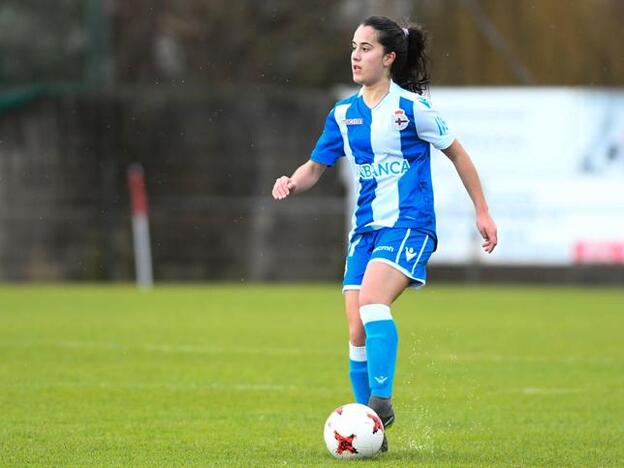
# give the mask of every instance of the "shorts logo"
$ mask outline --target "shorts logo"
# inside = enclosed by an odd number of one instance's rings
[[[394,252],[394,247],[390,246],[377,246],[373,251],[373,253],[380,251],[383,251]]]
[[[343,122],[343,123],[348,126],[353,125],[359,125],[363,124],[363,119],[361,118],[352,118],[348,119],[344,119]]]
[[[406,249],[405,254],[408,262],[412,260],[416,255],[416,251],[411,247],[410,247]]]
[[[394,128],[400,131],[406,129],[410,121],[406,115],[404,109],[398,109],[393,112],[392,119],[393,124]]]

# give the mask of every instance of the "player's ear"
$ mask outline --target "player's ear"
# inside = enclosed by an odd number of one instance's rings
[[[393,50],[392,52],[385,54],[382,59],[382,62],[385,67],[390,67],[393,63],[396,58],[396,54]]]

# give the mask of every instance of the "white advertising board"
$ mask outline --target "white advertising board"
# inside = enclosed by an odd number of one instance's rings
[[[460,264],[468,262],[503,265],[569,265],[579,263],[624,263],[624,91],[565,88],[433,88],[430,99],[471,156],[479,172],[493,216],[499,228],[499,245],[492,255],[481,252],[472,204],[451,162],[441,153],[432,148],[432,170],[439,242],[438,251],[432,256],[431,264]]]
[[[446,119],[470,154],[480,173],[492,213],[498,225],[500,243],[493,255],[480,252],[472,206],[450,161],[438,151],[431,153],[440,246],[431,262],[452,264],[475,261],[491,264],[517,264],[566,265],[577,263],[624,263],[624,92],[552,88],[434,89],[431,96],[435,106]]]

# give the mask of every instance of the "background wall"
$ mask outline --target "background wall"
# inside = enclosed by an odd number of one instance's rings
[[[344,217],[341,185],[336,177],[326,177],[310,195],[287,204],[276,204],[269,197],[275,174],[295,167],[314,143],[330,104],[325,93],[308,92],[295,95],[276,88],[253,92],[230,88],[152,94],[144,91],[95,98],[71,97],[36,99],[0,121],[2,140],[0,215],[0,277],[7,279],[75,279],[130,278],[133,274],[129,208],[125,174],[128,164],[139,161],[145,169],[150,200],[155,277],[163,279],[322,279],[340,274]]]

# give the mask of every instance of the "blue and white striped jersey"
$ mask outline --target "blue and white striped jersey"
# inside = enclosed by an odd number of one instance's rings
[[[371,110],[364,101],[361,92],[338,102],[327,117],[325,128],[312,153],[311,160],[331,167],[340,157],[346,156],[355,166],[358,185],[357,200],[353,216],[353,227],[351,235],[387,227],[414,228],[421,230],[436,238],[434,204],[430,165],[430,144],[440,150],[450,146],[455,139],[445,122],[432,107],[429,101],[420,95],[406,90],[391,81],[389,93]]]

